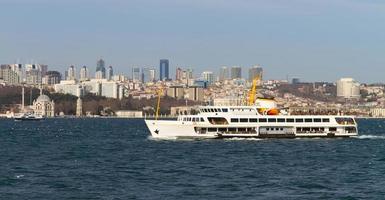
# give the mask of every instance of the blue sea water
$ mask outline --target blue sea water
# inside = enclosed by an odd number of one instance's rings
[[[359,120],[360,136],[356,138],[328,139],[271,139],[179,140],[155,140],[150,138],[143,120],[121,119],[52,119],[36,122],[19,122],[4,119],[0,121],[0,199],[156,199],[385,199],[385,120]]]

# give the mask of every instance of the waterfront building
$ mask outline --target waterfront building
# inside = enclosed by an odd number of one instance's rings
[[[255,77],[260,77],[262,79],[263,72],[263,68],[259,65],[258,65],[251,67],[249,70],[249,81],[252,82]]]
[[[242,77],[242,68],[239,66],[234,66],[232,67],[231,68],[231,79],[241,79]]]
[[[96,76],[101,77],[98,79],[102,79],[106,78],[106,76],[105,61],[103,59],[99,59],[97,62],[97,64],[95,78]],[[98,73],[99,71],[99,75]]]
[[[167,59],[161,59],[160,62],[160,66],[159,77],[161,81],[169,80],[170,79],[169,72],[169,60]]]
[[[79,87],[83,88],[82,89],[82,95],[87,93],[91,93],[100,96],[102,96],[110,98],[119,98],[119,99],[123,98],[124,92],[125,89],[123,85],[119,84],[119,82],[115,81],[109,81],[106,79],[89,79],[91,80],[84,81],[80,83],[78,83],[74,80],[61,81],[60,84],[55,84],[54,88],[57,93],[71,94],[75,96],[79,96]]]
[[[214,76],[213,72],[209,71],[205,71],[203,72],[202,73],[202,77],[204,81],[207,81],[208,85],[210,85],[214,83]]]
[[[219,79],[219,81],[223,81],[228,79],[229,77],[229,71],[228,67],[224,66],[220,68]]]
[[[337,96],[338,98],[351,99],[359,99],[360,97],[360,84],[357,82],[352,78],[341,78],[341,79],[337,81]]]
[[[37,99],[33,101],[33,108],[34,114],[43,116],[44,117],[53,117],[55,116],[54,112],[55,108],[55,104],[53,100],[52,100],[46,95],[42,94],[42,90],[41,89],[40,95]]]
[[[88,70],[86,66],[83,66],[80,71],[80,76],[79,80],[82,81],[88,80]]]
[[[115,112],[116,116],[122,118],[142,118],[143,116],[143,111],[127,110],[119,110]]]
[[[371,108],[369,113],[371,117],[385,117],[385,108]]]

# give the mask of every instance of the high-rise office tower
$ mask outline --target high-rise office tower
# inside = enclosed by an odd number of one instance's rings
[[[154,69],[149,69],[149,73],[148,71],[149,75],[150,82],[151,81],[153,82],[156,81],[156,70]]]
[[[100,72],[102,72],[98,74],[99,77],[100,75],[102,79],[106,78],[106,77],[105,71],[106,73],[105,65],[105,61],[103,59],[99,59],[97,62],[96,73]]]
[[[135,81],[140,81],[141,79],[140,72],[140,68],[138,67],[133,67],[132,70],[132,80]]]
[[[45,76],[43,78],[43,84],[51,85],[58,84],[59,84],[61,80],[61,76],[60,72],[56,71],[47,71]]]
[[[249,70],[249,80],[250,82],[253,81],[254,78],[258,76],[262,79],[263,72],[263,68],[261,66],[257,65],[252,67]]]
[[[174,80],[180,81],[182,79],[182,75],[183,71],[179,66],[176,70],[176,79]]]
[[[143,83],[154,82],[155,80],[155,69],[147,67],[146,67],[142,69],[142,81]]]
[[[160,62],[160,67],[159,76],[161,81],[168,80],[170,79],[169,74],[169,60],[167,59],[161,59]]]
[[[234,66],[232,67],[231,68],[231,79],[238,79],[242,78],[242,68],[239,66]]]
[[[75,80],[76,78],[75,73],[75,69],[73,65],[69,67],[68,71],[68,75],[67,80]]]
[[[13,65],[1,65],[0,68],[0,79],[1,79],[10,84],[17,84],[21,82],[21,75],[20,77],[17,68],[13,67]]]
[[[224,66],[220,68],[219,79],[221,81],[227,80],[229,77],[229,71],[228,67]]]
[[[208,85],[212,85],[210,84],[214,83],[214,76],[213,72],[209,71],[204,71],[203,73],[202,71],[202,76],[203,80],[207,81]]]
[[[337,81],[337,97],[341,98],[350,99],[359,99],[361,95],[360,94],[360,84],[352,78],[341,78],[341,79]]]
[[[26,71],[25,75],[26,81],[27,84],[31,84],[33,85],[42,83],[42,74],[40,66],[36,64],[26,64],[25,67]]]
[[[113,74],[113,68],[114,67],[110,66],[109,65],[107,73],[107,77],[106,77],[108,80],[112,80]]]
[[[42,78],[44,76],[45,76],[48,70],[48,65],[39,64],[38,67],[40,69],[41,73]]]
[[[86,66],[83,66],[80,71],[80,81],[84,81],[88,79],[88,70]]]

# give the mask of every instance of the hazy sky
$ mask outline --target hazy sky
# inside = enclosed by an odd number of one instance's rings
[[[191,67],[197,72],[207,69],[217,73],[221,65],[239,65],[244,67],[244,72],[250,65],[261,64],[264,68],[266,78],[282,78],[296,76],[309,81],[324,80],[333,81],[340,77],[352,77],[363,82],[385,82],[385,1],[381,0],[59,0],[0,0],[0,63],[12,63],[18,60],[22,63],[35,62],[48,64],[51,69],[63,71],[70,65],[80,66],[87,65],[93,74],[96,66],[96,60],[101,57],[118,72],[129,73],[132,66],[150,66],[159,67],[159,59],[167,57],[170,61],[173,74],[176,66]]]

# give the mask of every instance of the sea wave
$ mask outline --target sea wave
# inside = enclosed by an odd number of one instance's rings
[[[224,138],[225,141],[257,141],[262,140],[264,139],[258,138],[253,138],[237,137],[233,137],[231,138]]]
[[[354,138],[363,139],[385,139],[385,135],[360,135]]]

